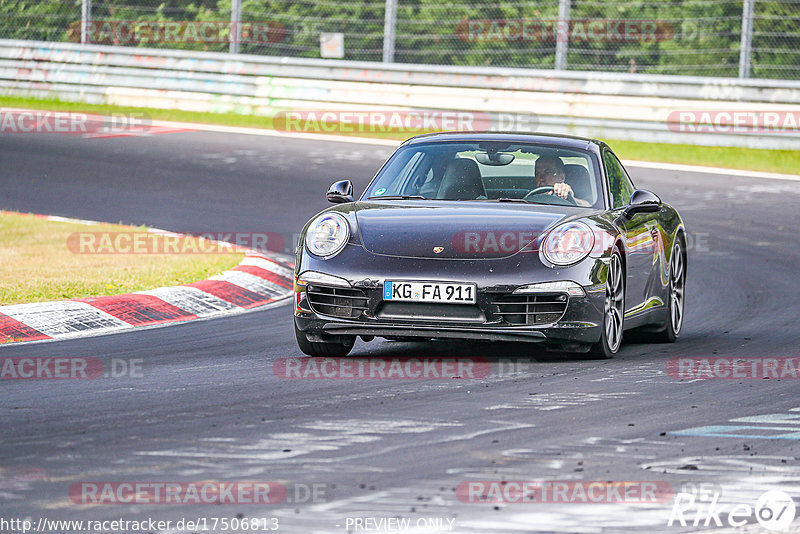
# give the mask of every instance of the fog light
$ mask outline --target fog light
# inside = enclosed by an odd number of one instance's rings
[[[514,294],[532,294],[541,293],[564,292],[571,296],[578,297],[585,297],[585,290],[580,285],[575,282],[569,281],[554,281],[552,282],[547,282],[531,284],[520,287],[513,291]]]
[[[305,271],[297,277],[296,284],[304,287],[310,284],[317,284],[329,286],[349,288],[351,287],[350,283],[345,279],[335,276],[315,271]]]

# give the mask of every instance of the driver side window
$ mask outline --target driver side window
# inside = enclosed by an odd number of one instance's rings
[[[607,150],[604,154],[604,160],[611,198],[612,206],[615,209],[623,207],[629,203],[631,196],[635,189],[629,177],[619,161],[611,151]]]

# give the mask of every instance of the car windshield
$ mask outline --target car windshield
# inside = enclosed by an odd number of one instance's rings
[[[415,144],[399,148],[364,193],[363,199],[430,199],[459,201],[516,202],[593,207],[600,208],[602,204],[602,189],[600,185],[598,167],[595,156],[588,151],[527,143],[473,141]]]

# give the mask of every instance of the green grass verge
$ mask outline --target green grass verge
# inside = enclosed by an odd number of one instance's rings
[[[727,147],[704,147],[691,145],[652,143],[616,140],[606,140],[622,159],[633,160],[698,165],[735,169],[793,174],[800,174],[800,151],[786,150],[769,150]],[[232,113],[193,112],[187,111],[86,104],[49,99],[8,96],[0,96],[0,106],[65,111],[104,113],[146,113],[152,120],[159,120],[273,129],[272,117]],[[406,132],[387,132],[367,134],[363,132],[345,133],[339,131],[338,135],[366,136],[389,139],[403,140],[413,135]]]
[[[204,279],[236,266],[245,256],[241,252],[224,251],[208,242],[195,237],[173,242],[178,244],[172,249],[185,253],[126,253],[135,249],[132,241],[114,241],[116,235],[137,236],[158,242],[159,236],[148,234],[146,228],[107,224],[93,225],[51,221],[23,214],[0,213],[0,258],[0,305],[122,294],[166,286],[181,285]],[[169,250],[157,245],[146,250]],[[82,245],[80,240],[83,235],[90,238]],[[102,236],[108,236],[109,241],[103,241]],[[199,249],[210,253],[196,253]]]
[[[792,174],[800,174],[800,151],[790,150],[770,150],[728,147],[712,147],[678,144],[664,144],[617,140],[608,142],[617,154],[624,159],[657,162],[698,165],[734,169]]]

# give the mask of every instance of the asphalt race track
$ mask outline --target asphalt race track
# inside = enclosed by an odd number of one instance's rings
[[[498,344],[357,342],[353,356],[486,358],[494,362],[491,375],[482,379],[418,380],[284,380],[272,373],[276,359],[301,356],[293,337],[289,305],[227,318],[78,340],[0,346],[0,357],[95,357],[105,361],[139,361],[141,374],[91,380],[3,380],[0,386],[0,506],[3,517],[89,520],[116,519],[278,518],[281,532],[392,532],[353,519],[410,518],[413,528],[421,517],[442,529],[420,526],[405,532],[675,532],[705,530],[715,526],[668,525],[675,498],[659,502],[473,503],[457,497],[456,488],[467,481],[615,481],[668,483],[674,492],[695,492],[706,507],[717,493],[717,508],[726,512],[739,503],[753,507],[762,493],[777,488],[800,497],[800,387],[795,379],[678,380],[666,373],[668,360],[678,357],[796,357],[800,345],[797,229],[800,225],[800,182],[629,168],[638,187],[652,190],[681,211],[690,234],[686,321],[680,341],[673,345],[626,342],[614,360],[597,361]],[[391,150],[383,146],[200,132],[154,136],[93,139],[48,134],[0,137],[0,209],[156,226],[181,232],[297,232],[308,218],[327,206],[324,191],[333,180],[350,178],[359,194]],[[291,491],[286,500],[275,505],[119,504],[79,505],[70,500],[70,487],[85,481],[282,481]],[[746,531],[762,532],[753,512]],[[318,498],[305,498],[302,489],[316,485]],[[500,357],[517,359],[518,365],[501,367]],[[684,514],[688,522],[696,518],[697,506]],[[727,512],[721,514],[722,527],[729,528]]]

